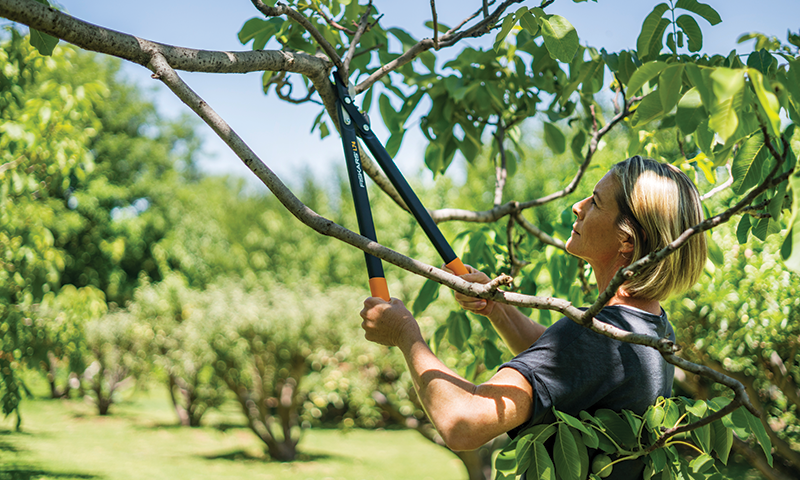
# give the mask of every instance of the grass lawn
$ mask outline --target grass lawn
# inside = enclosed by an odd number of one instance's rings
[[[116,480],[153,479],[281,479],[314,480],[365,479],[464,479],[466,471],[460,461],[450,452],[429,442],[415,431],[307,430],[299,446],[303,458],[293,463],[271,462],[264,457],[262,443],[244,425],[231,403],[230,410],[210,414],[203,420],[208,426],[193,429],[176,426],[176,418],[164,388],[156,387],[147,392],[140,392],[121,404],[112,406],[112,415],[99,418],[94,407],[80,400],[24,400],[22,406],[22,432],[14,431],[15,417],[0,420],[0,480],[34,480],[111,479]]]

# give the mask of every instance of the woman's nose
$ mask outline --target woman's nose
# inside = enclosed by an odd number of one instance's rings
[[[573,204],[572,208],[572,212],[580,219],[581,217],[582,207],[583,203],[589,198],[582,200]]]

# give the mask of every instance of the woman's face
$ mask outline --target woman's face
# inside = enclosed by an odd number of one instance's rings
[[[596,184],[593,195],[573,205],[573,212],[577,217],[570,237],[566,244],[566,248],[568,252],[588,262],[596,270],[606,268],[618,268],[618,261],[623,260],[625,265],[629,262],[633,246],[630,237],[621,230],[616,223],[619,213],[616,196],[620,187],[619,182],[614,174],[609,172]]]

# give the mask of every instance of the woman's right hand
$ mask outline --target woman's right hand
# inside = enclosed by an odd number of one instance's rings
[[[472,297],[455,291],[455,299],[463,309],[488,317],[494,309],[495,305],[495,301]],[[465,265],[469,273],[459,277],[469,282],[484,284],[488,283],[492,280],[482,272],[478,271],[469,265]],[[450,273],[455,273],[445,267],[442,268]]]

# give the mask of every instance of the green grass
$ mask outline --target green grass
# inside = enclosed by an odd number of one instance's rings
[[[352,479],[463,479],[467,473],[455,455],[431,443],[414,431],[386,431],[309,429],[300,443],[301,460],[289,463],[271,462],[265,456],[261,442],[244,426],[233,405],[223,412],[210,414],[204,421],[208,426],[192,429],[177,426],[165,388],[154,388],[148,392],[138,392],[132,399],[112,407],[112,415],[99,418],[94,407],[80,400],[24,400],[22,406],[22,432],[14,431],[15,419],[10,417],[0,422],[0,480],[46,480],[109,479],[113,480],[158,479],[249,479],[329,480]]]

